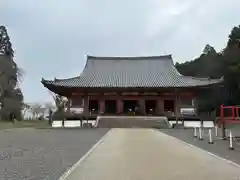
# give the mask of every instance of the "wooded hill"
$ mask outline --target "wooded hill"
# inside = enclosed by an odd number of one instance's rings
[[[186,62],[182,63],[176,63],[176,67],[181,74],[190,76],[201,77],[219,78],[224,77],[224,88],[219,89],[214,89],[210,92],[203,94],[202,97],[199,97],[199,111],[210,111],[213,109],[219,109],[220,104],[229,105],[240,105],[240,25],[233,28],[228,38],[228,42],[226,47],[220,52],[216,52],[216,50],[211,45],[207,44],[204,49],[201,55],[197,58],[191,61]]]

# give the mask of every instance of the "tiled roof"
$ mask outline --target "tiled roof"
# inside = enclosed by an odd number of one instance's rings
[[[85,67],[80,76],[72,78],[66,79],[55,79],[54,81],[42,80],[42,82],[45,86],[50,84],[55,86],[70,87],[91,87],[89,88],[105,87],[120,88],[135,87],[139,88],[144,87],[154,88],[161,87],[167,88],[176,87],[188,87],[205,86],[221,82],[224,79],[218,79],[198,78],[186,76],[181,75],[174,66],[173,61],[171,55],[167,55],[165,56],[135,57],[101,57],[87,56],[87,61]]]

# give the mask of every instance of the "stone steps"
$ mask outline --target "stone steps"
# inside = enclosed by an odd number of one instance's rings
[[[166,117],[149,117],[143,116],[135,117],[137,116],[131,117],[126,116],[122,117],[118,116],[112,117],[107,116],[109,117],[100,116],[99,119],[98,127],[101,128],[169,128],[169,124]]]

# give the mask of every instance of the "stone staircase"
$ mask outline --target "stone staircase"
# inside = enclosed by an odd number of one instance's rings
[[[154,116],[100,116],[99,118],[98,127],[101,128],[170,128],[170,125],[166,117],[160,116],[158,117]]]

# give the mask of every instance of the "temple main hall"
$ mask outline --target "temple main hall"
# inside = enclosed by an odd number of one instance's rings
[[[73,78],[48,80],[42,79],[42,84],[51,91],[62,96],[67,97],[70,101],[70,107],[83,107],[85,116],[89,116],[93,114],[98,115],[128,115],[137,114],[146,116],[147,115],[158,115],[164,116],[170,113],[177,116],[180,112],[180,108],[185,107],[193,107],[197,110],[197,97],[202,90],[211,88],[221,83],[223,79],[199,78],[181,75],[174,65],[173,60],[171,55],[165,55],[161,56],[133,57],[105,57],[87,56],[85,67],[79,76]]]

